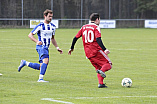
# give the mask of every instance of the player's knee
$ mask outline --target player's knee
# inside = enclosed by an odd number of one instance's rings
[[[49,58],[44,58],[43,60],[43,64],[44,63],[48,65],[49,61]]]

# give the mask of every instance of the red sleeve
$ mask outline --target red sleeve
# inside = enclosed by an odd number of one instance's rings
[[[98,25],[95,30],[95,34],[96,38],[97,38],[101,37],[101,33],[100,28]]]
[[[80,38],[82,35],[82,28],[81,28],[75,37],[78,38]]]

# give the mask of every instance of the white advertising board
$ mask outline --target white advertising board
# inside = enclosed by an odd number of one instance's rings
[[[100,22],[99,27],[102,28],[116,28],[116,20],[100,20]],[[91,23],[90,19],[89,22],[90,23]]]
[[[100,20],[100,22],[99,27],[102,28],[116,28],[116,21],[114,20]]]
[[[157,28],[157,20],[145,20],[145,28]]]
[[[33,28],[41,22],[44,22],[44,20],[30,20],[30,28]],[[50,21],[57,27],[55,28],[59,28],[58,21],[59,20],[54,20]]]

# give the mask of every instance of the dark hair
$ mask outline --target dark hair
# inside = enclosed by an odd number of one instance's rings
[[[43,14],[43,15],[47,16],[49,12],[51,15],[53,13],[52,10],[46,9]]]
[[[93,21],[94,21],[98,18],[99,20],[100,16],[98,13],[92,13],[90,16],[90,20]]]

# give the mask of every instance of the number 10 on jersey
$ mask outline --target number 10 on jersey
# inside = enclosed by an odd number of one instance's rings
[[[83,33],[83,34],[85,38],[85,43],[89,43],[88,42],[90,43],[94,41],[94,34],[92,30],[87,30],[89,31],[85,30]]]

